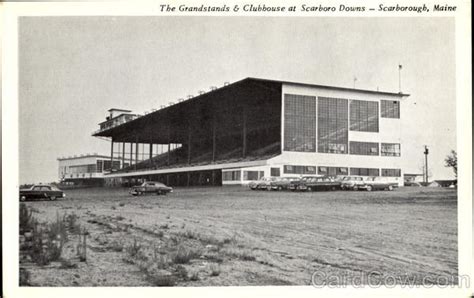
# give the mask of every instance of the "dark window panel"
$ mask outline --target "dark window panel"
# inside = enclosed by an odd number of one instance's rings
[[[348,134],[348,99],[318,97],[318,152],[323,153],[332,153],[347,154]]]
[[[379,143],[369,142],[359,142],[351,141],[350,144],[350,154],[359,155],[367,155],[378,156],[379,154]]]
[[[288,151],[309,152],[316,152],[316,98],[312,96],[295,95],[291,94],[285,94],[284,101],[285,109],[284,116],[284,150]]]

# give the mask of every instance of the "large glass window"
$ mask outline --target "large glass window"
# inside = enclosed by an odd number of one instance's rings
[[[346,167],[335,167],[319,166],[318,169],[318,174],[321,175],[332,176],[343,175],[347,175],[348,171],[348,168]]]
[[[273,168],[272,166],[271,171],[271,176],[278,177],[280,176],[280,168]]]
[[[287,174],[316,174],[316,167],[314,166],[309,166],[291,165],[285,165],[284,168],[284,173]]]
[[[381,146],[381,155],[384,156],[401,156],[401,151],[400,144],[398,143],[382,143]]]
[[[309,152],[316,152],[316,98],[312,96],[295,95],[291,94],[285,94],[284,107],[284,150],[288,151]]]
[[[348,99],[319,97],[318,100],[318,152],[325,153],[332,153],[347,154],[348,140]]]
[[[259,178],[259,171],[244,171],[244,180],[258,180]]]
[[[239,170],[235,171],[230,171],[222,172],[222,180],[225,181],[240,181],[241,175],[241,171]]]
[[[354,100],[350,100],[350,130],[354,131],[375,132],[379,132],[378,102],[372,101]]]
[[[378,143],[368,142],[359,142],[351,141],[350,144],[350,154],[359,155],[373,155],[378,156],[379,154],[379,145]]]
[[[381,117],[384,118],[400,118],[400,102],[398,101],[381,100]]]
[[[379,169],[375,168],[350,168],[350,175],[363,176],[379,176],[380,174],[380,173]]]
[[[382,169],[382,176],[389,177],[400,177],[401,175],[401,169]]]

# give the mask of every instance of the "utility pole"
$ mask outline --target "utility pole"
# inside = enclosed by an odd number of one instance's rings
[[[425,154],[425,183],[428,183],[428,177],[429,179],[428,175],[429,171],[428,173],[428,158],[429,150],[427,146],[425,144],[424,156]]]

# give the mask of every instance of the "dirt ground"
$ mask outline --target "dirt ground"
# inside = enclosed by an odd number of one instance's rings
[[[20,266],[30,273],[29,284],[36,286],[157,286],[168,285],[183,286],[310,285],[314,276],[315,282],[322,283],[332,276],[351,278],[366,276],[370,282],[387,283],[387,277],[402,278],[396,283],[405,283],[404,277],[417,284],[428,280],[434,283],[440,279],[452,281],[458,271],[457,254],[457,190],[424,187],[401,188],[391,192],[383,191],[364,192],[344,191],[302,193],[267,191],[252,191],[242,187],[221,187],[217,188],[179,188],[167,196],[152,196],[132,197],[125,188],[101,188],[66,191],[67,198],[56,201],[44,201],[26,202],[37,219],[44,222],[55,220],[59,214],[77,214],[80,225],[88,230],[87,243],[87,261],[80,261],[75,258],[76,239],[71,237],[63,250],[63,258],[69,260],[69,266],[55,262],[41,267],[28,262]],[[332,279],[339,284],[348,282]]]

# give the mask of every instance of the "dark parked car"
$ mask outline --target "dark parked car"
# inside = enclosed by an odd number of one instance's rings
[[[341,189],[341,182],[340,182],[328,177],[314,177],[310,179],[307,179],[299,185],[299,190],[315,191],[316,190],[337,190]]]
[[[168,193],[173,191],[173,188],[165,185],[165,184],[158,182],[148,181],[143,183],[139,186],[135,186],[130,189],[130,193],[134,196],[139,196],[145,194],[150,194],[165,195]]]
[[[391,182],[382,180],[380,177],[368,177],[365,179],[363,184],[358,186],[358,189],[370,191],[375,190],[387,190],[391,191],[396,187],[398,187],[398,183]]]
[[[288,189],[292,191],[300,190],[300,186],[306,182],[313,178],[315,178],[315,176],[304,176],[296,180],[290,182],[290,185]]]
[[[20,189],[19,195],[20,201],[33,200],[39,200],[43,199],[54,200],[65,197],[64,192],[54,186],[48,185],[34,185],[29,188],[24,189]]]

